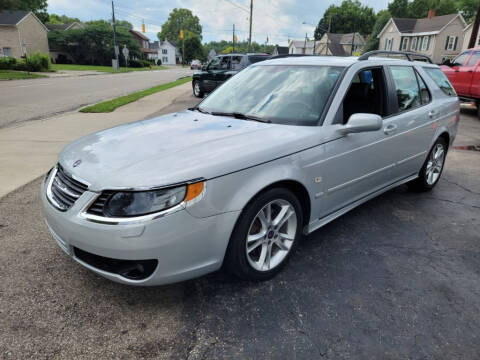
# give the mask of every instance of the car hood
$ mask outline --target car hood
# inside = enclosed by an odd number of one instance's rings
[[[132,123],[105,130],[79,139],[64,148],[60,155],[59,162],[66,171],[88,183],[93,191],[122,188],[143,188],[163,186],[201,178],[209,179],[275,159],[318,144],[320,139],[319,128],[271,124],[210,115],[191,111],[186,111]]]

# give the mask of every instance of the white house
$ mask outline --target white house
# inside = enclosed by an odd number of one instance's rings
[[[468,49],[469,42],[472,34],[473,24],[474,23],[470,23],[464,30],[464,38],[463,42],[462,51]],[[477,35],[477,38],[475,42],[475,47],[476,47],[480,46],[480,30]]]
[[[288,53],[291,54],[308,54],[312,55],[313,54],[314,46],[314,41],[306,40],[308,41],[302,40],[290,40],[288,49],[289,47]],[[319,42],[318,40],[315,45],[316,47],[319,43]]]
[[[165,41],[156,41],[150,44],[150,49],[153,49],[157,51],[157,58],[162,61],[162,65],[175,65],[179,62],[181,62],[181,55],[174,42],[170,41],[166,39]]]

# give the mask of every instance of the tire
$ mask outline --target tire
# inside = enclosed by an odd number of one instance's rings
[[[419,177],[416,179],[408,183],[409,188],[415,191],[429,191],[433,189],[438,182],[440,178],[443,171],[446,156],[448,148],[446,141],[442,138],[438,138],[432,147],[419,173]],[[440,156],[437,152],[441,148],[443,151]],[[437,158],[434,156],[438,156]]]
[[[242,212],[232,233],[226,255],[225,262],[226,269],[238,277],[245,280],[262,281],[272,278],[283,268],[294,251],[302,234],[303,220],[302,208],[298,199],[292,192],[284,188],[274,188],[264,192],[252,199]],[[270,207],[270,222],[268,218],[268,207]],[[284,216],[280,218],[286,222],[278,221],[283,212]],[[269,249],[272,256],[268,257]]]
[[[203,98],[204,94],[204,92],[201,87],[200,81],[198,80],[194,80],[192,84],[193,92],[194,96],[199,98]]]
[[[476,104],[477,112],[477,116],[480,120],[480,101],[477,101]]]

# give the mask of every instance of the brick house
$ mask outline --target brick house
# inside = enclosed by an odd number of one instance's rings
[[[30,11],[12,11],[4,10],[0,12],[0,54],[17,58],[37,52],[48,54],[49,50],[48,39],[47,34],[48,30],[44,24]]]

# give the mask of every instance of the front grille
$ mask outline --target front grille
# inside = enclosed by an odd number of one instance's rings
[[[88,188],[88,186],[74,179],[66,174],[62,167],[58,165],[56,173],[51,185],[49,197],[52,202],[59,210],[64,211],[68,210],[75,202]]]
[[[105,216],[104,213],[104,208],[107,201],[114,192],[112,191],[103,191],[97,198],[89,208],[87,212],[91,214],[101,216]]]

